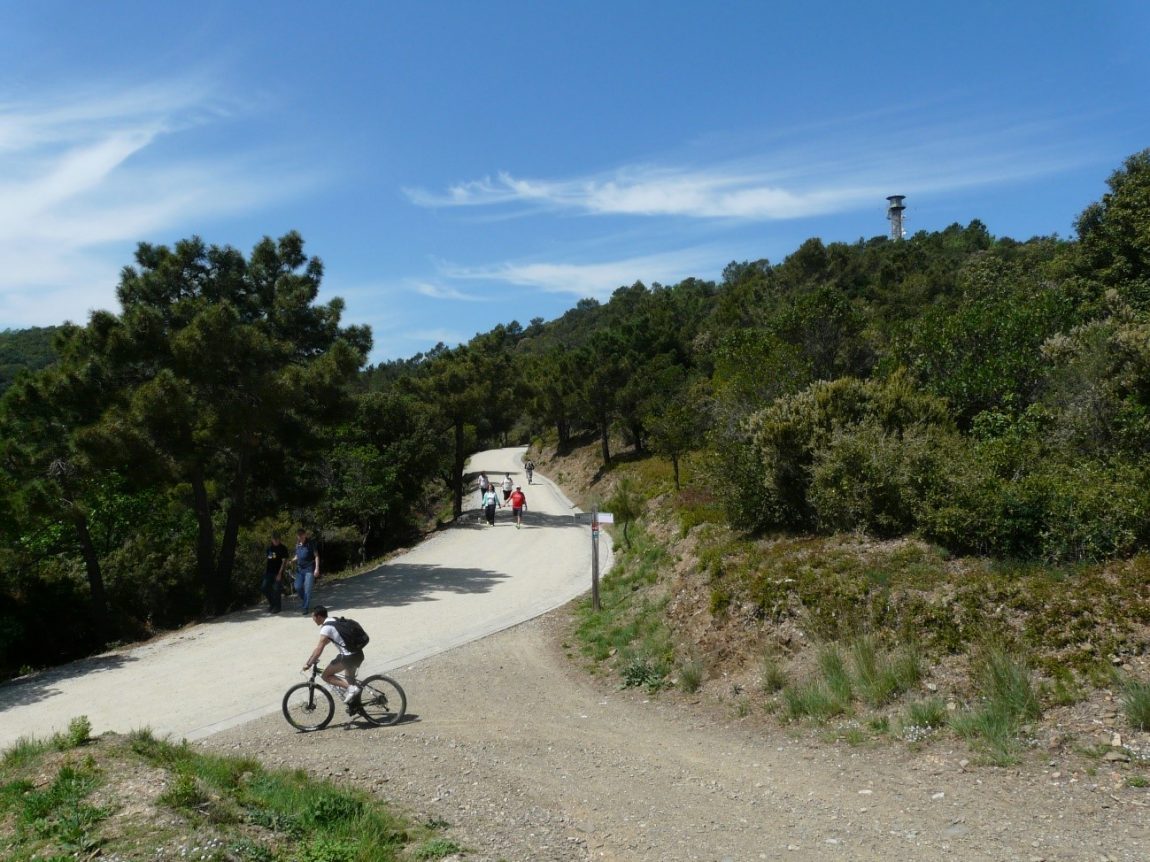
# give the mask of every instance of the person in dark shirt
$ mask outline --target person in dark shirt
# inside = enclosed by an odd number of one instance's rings
[[[282,582],[284,569],[289,556],[288,549],[282,541],[278,532],[272,532],[271,541],[266,550],[266,561],[265,570],[261,583],[261,591],[268,600],[270,613],[279,613],[282,609]]]

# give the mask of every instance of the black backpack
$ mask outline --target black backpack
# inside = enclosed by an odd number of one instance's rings
[[[352,652],[359,652],[369,643],[370,637],[359,623],[351,619],[339,617],[332,624],[344,642],[345,647]]]

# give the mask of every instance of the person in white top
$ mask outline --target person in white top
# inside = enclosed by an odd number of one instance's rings
[[[507,473],[505,478],[502,482],[503,500],[505,503],[509,500],[511,493],[514,488],[514,483],[509,473]]]
[[[325,606],[316,606],[312,613],[313,622],[320,627],[320,637],[318,643],[303,668],[305,672],[318,662],[320,656],[328,643],[334,643],[339,651],[338,655],[328,664],[322,673],[322,679],[330,686],[336,689],[342,689],[345,702],[352,703],[359,695],[361,691],[360,687],[338,675],[341,672],[347,673],[353,680],[355,672],[364,660],[363,650],[353,651],[348,648],[336,626],[337,619],[329,616]]]

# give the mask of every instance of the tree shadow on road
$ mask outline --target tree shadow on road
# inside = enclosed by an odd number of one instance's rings
[[[129,654],[117,653],[97,656],[30,674],[21,678],[0,684],[0,713],[8,709],[46,701],[60,692],[57,684],[73,678],[118,668],[137,659]]]
[[[375,605],[402,606],[436,599],[435,593],[476,594],[488,592],[499,582],[508,579],[508,574],[483,568],[462,568],[425,564],[392,563],[378,568],[362,575],[325,584],[317,592],[317,601],[344,607],[366,607]]]
[[[559,515],[533,512],[529,509],[524,513],[523,520],[524,528],[531,527],[566,528],[584,526],[589,522],[589,516],[581,523],[576,515],[568,514]],[[469,510],[463,514],[452,528],[471,530],[480,530],[487,527],[482,510]],[[496,527],[505,526],[514,527],[513,517],[509,508],[505,507],[496,511]]]

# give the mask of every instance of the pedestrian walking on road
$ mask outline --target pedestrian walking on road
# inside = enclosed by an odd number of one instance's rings
[[[491,486],[490,480],[488,479],[487,474],[483,471],[481,471],[478,480],[478,488],[482,507],[483,498],[486,492]]]
[[[483,506],[486,520],[489,525],[494,526],[495,520],[495,511],[497,507],[501,507],[497,494],[494,488],[489,486],[484,495],[483,502]]]
[[[525,495],[522,491],[521,486],[516,485],[514,490],[510,496],[510,503],[515,523],[517,529],[521,528],[522,524],[522,514],[527,505]]]
[[[297,544],[295,550],[296,567],[295,580],[295,589],[301,600],[303,615],[311,614],[310,606],[315,580],[319,578],[320,572],[320,559],[314,543],[305,529],[301,528],[297,532]]]
[[[502,482],[503,502],[507,503],[514,487],[514,483],[509,472],[508,472]]]

